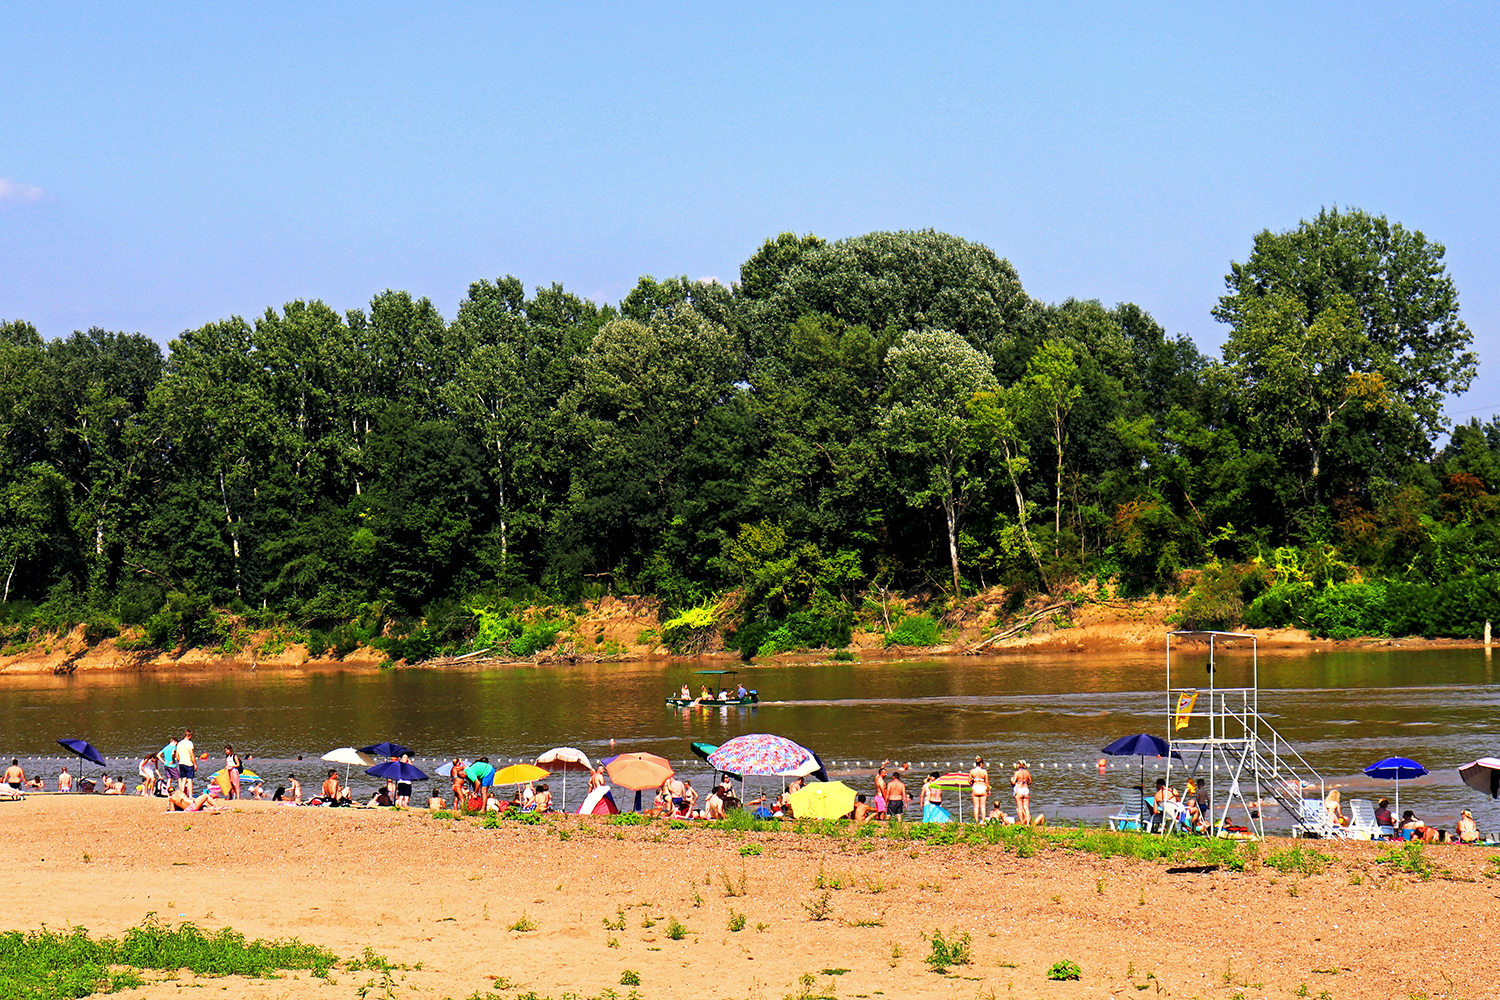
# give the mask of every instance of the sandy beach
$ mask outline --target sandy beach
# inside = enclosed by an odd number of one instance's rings
[[[225,997],[504,997],[620,994],[656,998],[1157,996],[1196,997],[1488,997],[1500,993],[1487,952],[1500,925],[1491,848],[1428,847],[1435,874],[1428,882],[1378,863],[1380,844],[1315,844],[1334,858],[1320,875],[1286,875],[1262,865],[1203,873],[1044,846],[1027,859],[994,847],[933,847],[914,842],[611,825],[601,818],[556,817],[538,825],[484,829],[474,821],[435,819],[420,811],[315,809],[246,802],[212,814],[166,814],[159,799],[53,795],[0,804],[0,821],[12,845],[3,930],[82,925],[97,934],[117,934],[153,913],[165,921],[234,928],[251,937],[297,937],[353,959],[367,948],[401,966],[388,984],[371,971],[336,971],[328,983],[300,972],[274,981],[167,977],[130,993],[163,998],[199,985]],[[923,963],[934,930],[971,935],[973,960],[939,975]],[[1063,958],[1078,963],[1084,978],[1071,984],[1047,981],[1047,969]],[[640,987],[620,985],[625,969],[639,973]],[[1293,842],[1272,840],[1260,846],[1261,857]],[[678,941],[667,934],[673,919],[687,931]],[[742,931],[728,929],[734,913],[746,916]],[[535,930],[512,930],[524,917]]]

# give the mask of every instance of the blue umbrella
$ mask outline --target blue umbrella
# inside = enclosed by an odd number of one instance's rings
[[[1400,817],[1399,783],[1403,778],[1409,780],[1429,774],[1429,770],[1413,759],[1402,757],[1389,757],[1375,763],[1364,769],[1366,775],[1377,779],[1395,781],[1396,818]]]
[[[404,782],[408,783],[420,780],[426,780],[428,776],[415,766],[409,763],[397,760],[387,760],[367,769],[365,773],[381,778],[391,778],[399,782]]]
[[[394,758],[409,754],[414,755],[414,751],[399,744],[388,742],[383,742],[360,748],[360,752]]]
[[[1101,750],[1107,755],[1122,756],[1138,756],[1140,760],[1140,780],[1143,799],[1145,794],[1144,781],[1144,760],[1145,756],[1160,757],[1170,756],[1177,759],[1182,759],[1181,754],[1176,751],[1171,751],[1167,741],[1154,735],[1142,733],[1119,738]]]
[[[87,741],[80,739],[58,739],[57,743],[86,760],[97,764],[102,767],[106,766],[106,761],[95,747]]]

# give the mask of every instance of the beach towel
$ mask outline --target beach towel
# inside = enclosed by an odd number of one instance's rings
[[[922,817],[922,821],[926,823],[948,823],[952,822],[952,816],[947,810],[940,806],[928,802],[924,807]]]

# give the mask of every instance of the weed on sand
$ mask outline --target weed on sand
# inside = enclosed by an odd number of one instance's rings
[[[175,970],[186,968],[198,974],[266,977],[282,970],[308,970],[322,978],[338,961],[337,956],[327,950],[292,939],[280,941],[246,940],[243,935],[227,927],[209,935],[193,924],[184,922],[174,929],[150,916],[141,926],[129,929],[122,939],[91,938],[85,928],[74,928],[67,933],[45,929],[26,933],[15,931],[0,934],[0,994],[15,1000],[59,1000],[143,985],[140,970]]]

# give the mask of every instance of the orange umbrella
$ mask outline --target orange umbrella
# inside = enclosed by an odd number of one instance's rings
[[[669,761],[657,755],[641,752],[619,754],[606,763],[606,769],[612,783],[623,788],[640,791],[659,788],[674,775],[673,769]]]

